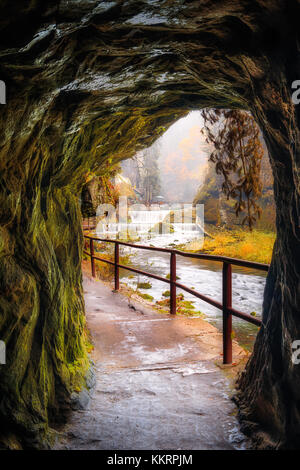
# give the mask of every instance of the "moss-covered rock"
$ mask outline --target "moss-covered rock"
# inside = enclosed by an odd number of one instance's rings
[[[142,289],[151,289],[152,287],[151,283],[149,282],[138,282],[137,284],[137,288]]]

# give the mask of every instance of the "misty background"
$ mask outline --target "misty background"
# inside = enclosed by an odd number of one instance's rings
[[[139,188],[139,181],[136,174],[136,168],[139,164],[142,172],[142,164],[139,157],[143,157],[147,159],[154,159],[157,166],[159,177],[159,189],[157,193],[164,198],[166,202],[181,202],[190,203],[192,202],[199,187],[204,181],[208,167],[208,163],[209,147],[201,133],[203,125],[203,120],[200,111],[193,111],[173,124],[149,149],[136,155],[135,160],[127,160],[122,162],[122,173],[131,180],[131,182],[135,187]]]

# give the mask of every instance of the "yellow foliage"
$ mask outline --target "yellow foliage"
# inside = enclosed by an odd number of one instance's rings
[[[226,231],[222,230],[222,232],[217,233],[213,239],[205,239],[204,245],[201,251],[215,255],[225,256],[259,262],[264,263],[270,263],[272,254],[273,247],[276,235],[274,232],[269,232],[254,230],[251,232],[244,230]]]
[[[98,260],[95,260],[96,272],[97,276],[101,279],[106,281],[110,281],[114,279],[114,266],[108,263],[102,262]],[[110,261],[114,261],[114,256],[113,254],[103,253],[97,253],[96,255],[103,259],[109,260]],[[128,255],[121,255],[119,260],[120,264],[126,265],[130,264],[130,256]]]

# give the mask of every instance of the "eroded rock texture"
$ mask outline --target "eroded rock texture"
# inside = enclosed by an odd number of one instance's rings
[[[19,2],[2,1],[0,28],[1,46],[0,77],[7,84],[7,105],[1,105],[0,144],[0,196],[1,250],[0,283],[1,294],[0,338],[7,342],[7,366],[0,366],[0,419],[3,442],[10,446],[37,446],[49,433],[49,425],[61,410],[75,384],[81,384],[87,364],[84,340],[84,320],[80,268],[82,239],[78,201],[84,173],[89,169],[97,169],[108,158],[115,162],[152,143],[163,130],[189,110],[204,107],[236,107],[251,110],[263,132],[269,150],[274,176],[278,235],[264,300],[264,325],[258,336],[254,353],[240,382],[239,404],[243,420],[258,445],[296,446],[300,430],[300,366],[291,364],[291,342],[300,337],[299,250],[299,109],[291,103],[291,83],[300,77],[298,42],[299,1],[273,0],[196,0],[49,1]]]

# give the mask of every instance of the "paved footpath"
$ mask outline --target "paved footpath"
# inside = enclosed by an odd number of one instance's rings
[[[85,409],[74,411],[62,433],[62,437],[54,448],[61,449],[101,449],[112,450],[151,449],[155,450],[242,449],[246,447],[244,436],[239,433],[235,407],[229,397],[230,391],[229,383],[223,372],[215,364],[216,360],[220,361],[222,348],[222,336],[214,327],[203,320],[159,314],[136,303],[130,307],[128,299],[120,294],[112,292],[110,288],[98,281],[85,277],[84,282],[87,321],[94,343],[93,360],[95,364],[96,384],[90,394],[91,398]],[[234,349],[235,360],[243,354],[236,343]]]

